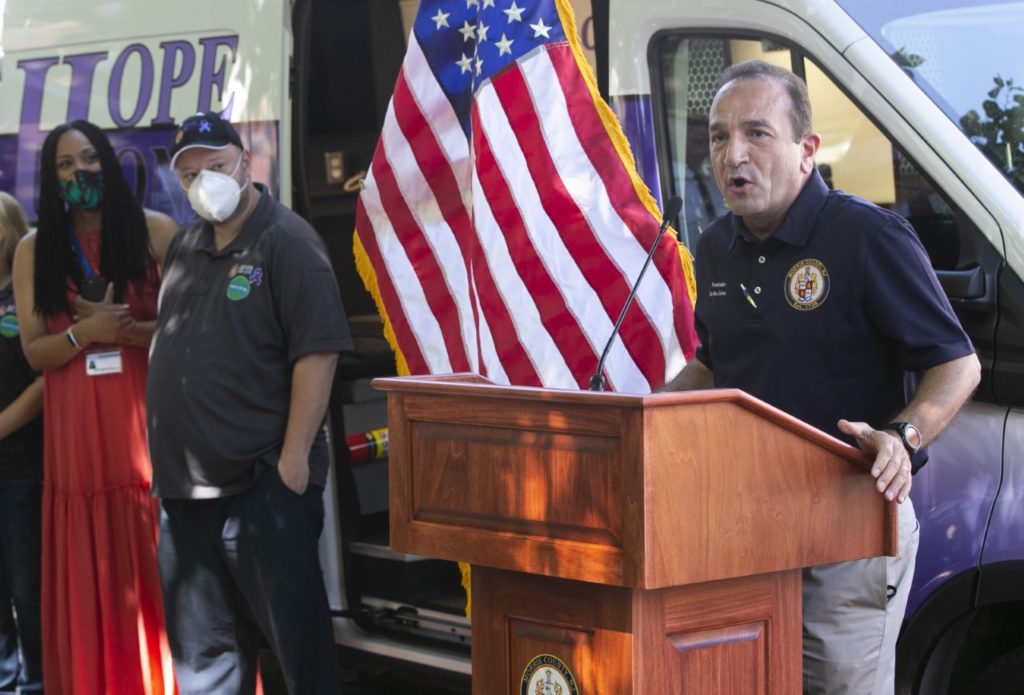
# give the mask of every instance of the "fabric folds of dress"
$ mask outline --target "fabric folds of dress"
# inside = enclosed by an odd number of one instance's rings
[[[45,372],[42,614],[45,689],[50,694],[123,694],[169,695],[175,691],[171,658],[164,627],[161,591],[155,557],[159,516],[158,503],[150,495],[151,469],[146,442],[145,397],[148,355],[146,348],[119,346],[91,346],[62,367]],[[158,277],[153,267],[141,292],[132,287],[122,301],[129,304],[137,322],[155,318]],[[91,353],[120,349],[123,369],[119,374],[88,376],[85,364]],[[99,268],[99,232],[78,235],[82,248],[94,268]],[[63,332],[72,321],[63,314],[46,322],[50,333]]]

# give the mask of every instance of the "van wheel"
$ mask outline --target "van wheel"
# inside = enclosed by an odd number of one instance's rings
[[[996,659],[979,672],[967,690],[966,695],[1024,695],[1024,646],[1013,649]]]

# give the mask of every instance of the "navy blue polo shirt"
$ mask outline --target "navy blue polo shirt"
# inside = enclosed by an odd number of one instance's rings
[[[898,215],[845,193],[829,190],[816,170],[790,209],[781,227],[763,241],[751,234],[740,218],[730,213],[713,222],[699,240],[695,264],[698,295],[694,320],[701,344],[696,357],[712,370],[715,387],[737,387],[843,440],[836,423],[841,418],[882,426],[905,406],[903,373],[923,370],[972,353],[974,348],[957,320],[935,276],[924,249],[909,223]]]

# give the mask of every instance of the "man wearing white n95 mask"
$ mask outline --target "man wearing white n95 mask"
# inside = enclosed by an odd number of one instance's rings
[[[316,548],[323,521],[322,493],[327,473],[327,443],[322,428],[338,352],[352,348],[337,285],[324,245],[314,230],[251,180],[251,159],[234,128],[216,113],[201,113],[184,120],[174,138],[171,165],[201,220],[177,233],[167,252],[147,384],[147,417],[155,493],[162,500],[158,555],[168,633],[181,693],[253,693],[256,674],[256,648],[266,639],[280,661],[290,693],[339,693],[340,685],[328,607]]]
[[[234,178],[241,166],[246,153],[240,152],[234,168],[229,174],[221,173],[215,169],[204,169],[194,174],[190,172],[184,177],[193,177],[188,189],[188,199],[196,213],[203,219],[214,224],[223,223],[237,210],[241,197],[242,191],[248,189],[248,177],[240,186]],[[221,166],[220,162],[212,162],[211,166],[218,168]]]

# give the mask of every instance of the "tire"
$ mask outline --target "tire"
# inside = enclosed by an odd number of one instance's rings
[[[974,679],[967,690],[965,695],[1024,695],[1024,645],[1014,649],[997,658],[982,669]]]

